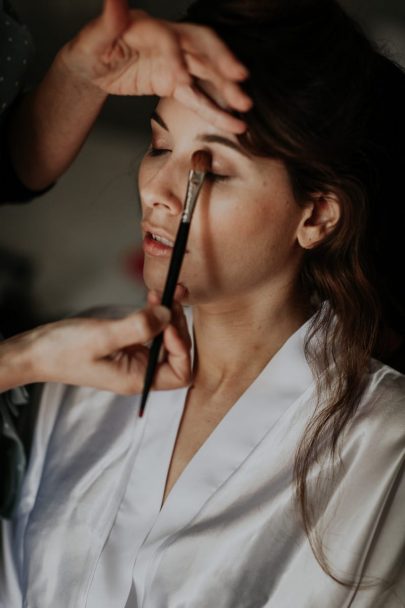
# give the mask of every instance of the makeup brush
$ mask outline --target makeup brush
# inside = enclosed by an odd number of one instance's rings
[[[169,267],[161,303],[164,307],[171,308],[174,294],[182,264],[186,247],[191,221],[196,202],[205,178],[211,167],[211,155],[207,151],[199,150],[193,153],[191,160],[191,169],[189,173],[187,189],[184,206],[172,253]],[[160,333],[153,341],[150,349],[139,413],[139,417],[142,417],[145,409],[147,399],[153,380],[163,339],[163,333]]]

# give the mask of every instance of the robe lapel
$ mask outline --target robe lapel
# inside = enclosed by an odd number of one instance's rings
[[[306,361],[304,354],[303,343],[307,329],[306,323],[290,337],[249,388],[229,411],[189,463],[173,487],[148,538],[148,544],[154,545],[188,525],[214,493],[233,475],[261,441],[272,429],[296,401],[313,386],[313,375]]]

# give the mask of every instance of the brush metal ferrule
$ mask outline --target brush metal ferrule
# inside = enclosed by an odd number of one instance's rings
[[[191,170],[189,173],[187,189],[183,212],[182,211],[181,222],[184,223],[190,223],[197,199],[204,181],[206,174],[205,172]]]

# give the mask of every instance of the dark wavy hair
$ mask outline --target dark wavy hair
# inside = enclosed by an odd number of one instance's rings
[[[319,303],[329,301],[329,307],[319,307],[306,339],[306,354],[317,378],[318,406],[307,428],[295,458],[296,489],[304,525],[316,557],[326,572],[339,582],[347,583],[333,573],[318,538],[314,535],[315,505],[308,492],[308,474],[323,455],[336,457],[342,433],[356,412],[372,355],[393,364],[392,347],[401,344],[405,322],[403,281],[399,265],[403,255],[404,213],[405,123],[405,74],[379,52],[335,0],[197,0],[188,9],[186,20],[208,26],[215,30],[249,69],[251,75],[244,86],[255,102],[245,117],[249,130],[239,138],[241,144],[253,154],[281,159],[287,168],[298,204],[305,205],[315,195],[333,193],[340,201],[341,217],[335,229],[319,246],[306,252],[300,278],[308,296]],[[310,339],[320,330],[324,338],[323,346],[315,352]]]

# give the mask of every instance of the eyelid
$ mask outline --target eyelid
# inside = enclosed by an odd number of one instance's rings
[[[150,142],[153,147],[168,147],[168,143],[167,138],[164,138],[163,134],[159,135],[155,134],[152,133],[152,135],[150,139]]]
[[[231,176],[220,174],[213,172],[208,172],[206,175],[206,179],[213,182],[218,182],[225,181],[231,179]]]
[[[158,147],[154,145],[153,146],[152,142],[148,148],[147,153],[150,156],[158,156],[170,152],[170,149],[162,147]]]
[[[148,152],[150,156],[157,156],[165,154],[172,151],[166,148],[160,148],[155,146],[151,144],[148,149]],[[212,180],[216,179],[217,180],[224,180],[229,178],[230,176],[224,174],[219,172],[215,172],[214,170],[207,173],[207,177]]]
[[[219,167],[215,167],[215,161],[214,159],[212,170],[207,175],[208,179],[215,181],[224,181],[231,178],[234,172],[230,170],[229,171]],[[167,146],[163,142],[159,146],[159,142],[155,142],[153,138],[148,148],[148,154],[151,156],[159,156],[172,151]]]

